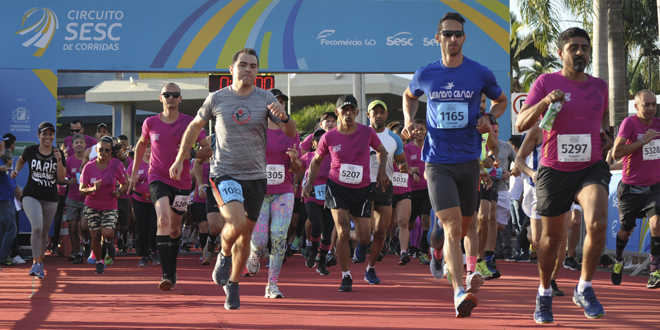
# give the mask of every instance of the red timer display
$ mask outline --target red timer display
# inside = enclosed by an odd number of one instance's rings
[[[224,74],[220,75],[209,75],[209,92],[214,92],[218,90],[231,85],[233,81],[232,75],[228,74]],[[275,81],[274,76],[267,75],[265,76],[257,76],[255,80],[255,86],[262,89],[269,90],[275,87]]]

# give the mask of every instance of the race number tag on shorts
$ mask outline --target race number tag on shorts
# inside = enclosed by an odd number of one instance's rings
[[[467,126],[468,120],[468,103],[464,102],[458,103],[451,103],[443,102],[438,104],[437,111],[437,116],[436,120],[438,124],[437,128],[446,129],[452,129],[463,128]]]
[[[557,154],[559,162],[587,162],[591,160],[591,134],[565,134],[563,135],[558,135],[557,140]]]
[[[359,184],[362,182],[363,172],[363,166],[347,164],[341,164],[340,169],[339,181],[343,183],[354,184]]]
[[[218,185],[218,190],[221,196],[223,204],[233,201],[238,201],[242,203],[244,202],[242,187],[239,183],[233,180],[229,180],[223,181]]]
[[[267,165],[267,185],[277,185],[282,184],[285,180],[285,166],[280,164],[277,164],[273,165]]]
[[[318,200],[325,200],[326,184],[321,184],[323,185],[318,185],[314,186],[314,188],[315,198]]]
[[[394,172],[393,175],[392,182],[393,186],[398,187],[407,187],[408,179],[409,175],[406,173]]]
[[[173,208],[178,211],[182,212],[186,211],[190,199],[188,195],[176,195],[173,200],[172,207]]]
[[[643,159],[644,161],[651,160],[655,160],[660,159],[660,140],[653,140],[648,143],[649,144],[644,145],[643,150]]]

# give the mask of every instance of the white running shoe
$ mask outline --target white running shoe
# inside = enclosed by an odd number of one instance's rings
[[[479,288],[484,283],[484,279],[481,273],[475,270],[472,274],[467,275],[466,280],[466,292],[471,293],[477,293]]]
[[[279,298],[283,298],[283,295],[276,284],[272,282],[268,282],[270,283],[266,286],[265,293],[265,297],[268,298],[272,299]]]
[[[246,264],[248,272],[249,272],[250,276],[254,276],[255,275],[259,272],[260,268],[259,256],[254,252],[253,253],[252,251]]]
[[[26,262],[25,260],[20,257],[20,255],[16,255],[13,259],[17,264],[25,264]]]

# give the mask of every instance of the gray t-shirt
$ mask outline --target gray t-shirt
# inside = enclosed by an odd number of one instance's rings
[[[266,178],[266,152],[268,117],[275,123],[281,122],[279,117],[273,115],[267,106],[277,100],[271,92],[255,87],[253,92],[246,96],[237,96],[227,87],[209,95],[198,112],[199,116],[205,120],[215,120],[215,130],[216,134],[214,155],[211,165],[210,177],[216,177],[227,175],[238,180],[254,180]]]
[[[500,168],[507,171],[510,171],[510,163],[514,161],[516,157],[516,154],[512,146],[506,141],[498,140],[498,144],[499,150],[498,158],[500,163]],[[499,191],[509,190],[509,180],[500,180],[499,187],[498,185]]]

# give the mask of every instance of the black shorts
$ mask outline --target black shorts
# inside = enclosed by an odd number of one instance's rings
[[[242,202],[247,218],[255,223],[258,219],[263,202],[267,189],[267,179],[245,180],[236,180],[229,176],[225,175],[224,176],[211,178],[210,181],[213,188],[214,194],[217,194],[216,199],[218,207],[221,207],[225,202],[222,198],[224,192],[221,192],[224,188],[220,186],[225,182],[233,182],[238,184],[241,188],[243,201],[239,199],[233,199],[232,195],[227,195],[227,202],[236,201]]]
[[[537,185],[536,183],[537,209],[540,216],[553,217],[558,216],[570,211],[572,203],[576,201],[575,197],[583,188],[593,184],[600,184],[609,191],[609,184],[611,177],[610,169],[605,161],[601,160],[590,166],[581,170],[570,172],[565,172],[542,166],[539,166],[536,177]]]
[[[301,197],[294,197],[294,204],[293,211],[292,213],[296,214],[300,214],[302,208],[303,211],[305,208],[305,206],[303,202]]]
[[[422,190],[411,191],[411,215],[408,222],[414,222],[418,216],[425,215],[430,215],[430,213],[432,208],[428,189],[422,189]]]
[[[117,199],[118,205],[118,224],[121,226],[126,226],[128,225],[129,215],[131,211],[131,199]]]
[[[149,189],[152,202],[155,206],[158,200],[163,197],[169,197],[169,204],[173,212],[179,215],[182,215],[186,212],[187,206],[190,201],[190,189],[182,189],[176,188],[166,184],[161,181],[154,181],[149,184]],[[179,205],[181,210],[177,210],[173,206],[176,196],[186,196],[184,197],[179,197],[180,201],[185,202],[185,205]]]
[[[325,207],[332,209],[342,209],[349,210],[351,215],[355,217],[366,218],[370,218],[371,216],[372,201],[371,196],[371,185],[361,188],[349,188],[336,183],[331,180],[327,180],[327,186],[326,190]]]
[[[213,194],[213,192],[212,188],[208,187],[205,190],[206,195],[205,210],[206,214],[213,213],[220,213],[219,209],[218,204]]]
[[[650,186],[644,187],[636,186],[632,186],[621,181],[618,186],[617,191],[617,195],[619,202],[618,207],[621,229],[625,231],[631,231],[636,225],[636,219],[646,217],[649,219],[654,216],[659,214],[660,204],[660,182]]]
[[[393,209],[394,208],[396,208],[396,205],[401,201],[407,199],[411,200],[411,192],[407,191],[409,192],[404,192],[403,194],[393,195],[392,202]]]
[[[480,185],[480,199],[483,200],[489,201],[493,201],[497,202],[497,201],[499,197],[498,189],[499,179],[495,177],[490,177],[493,182],[493,183],[490,189],[486,189],[487,185],[482,183]]]
[[[392,206],[393,188],[392,184],[388,184],[384,192],[383,193],[382,187],[377,187],[377,183],[373,182],[370,184],[371,188],[371,197],[373,202],[375,206]]]
[[[462,216],[467,217],[473,215],[478,199],[477,193],[479,182],[479,170],[480,166],[478,160],[473,160],[468,162],[457,164],[444,164],[426,163],[426,168],[425,170],[428,183],[429,195],[433,210],[438,211],[460,206]]]
[[[195,223],[199,223],[207,221],[206,203],[198,202],[194,202],[193,201],[191,210]]]

